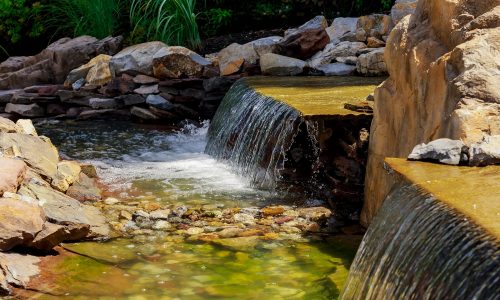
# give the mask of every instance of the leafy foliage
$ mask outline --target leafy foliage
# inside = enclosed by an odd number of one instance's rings
[[[21,40],[23,36],[36,37],[42,33],[43,28],[40,22],[40,16],[41,4],[37,0],[36,2],[28,0],[0,0],[0,35],[6,40],[12,43],[16,43]]]
[[[199,47],[201,43],[195,11],[196,0],[131,0],[129,17],[132,28],[131,34],[131,40],[135,42],[151,40],[159,40],[171,45],[183,45],[195,49]]]

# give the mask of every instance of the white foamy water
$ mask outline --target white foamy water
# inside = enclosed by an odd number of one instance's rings
[[[64,126],[64,130],[60,130],[60,124],[40,127],[40,131],[50,137],[63,153],[71,158],[89,162],[96,166],[101,180],[113,190],[122,192],[121,196],[125,197],[139,185],[142,190],[148,190],[147,194],[160,194],[160,198],[166,195],[172,200],[187,199],[191,196],[197,199],[221,201],[250,199],[255,200],[263,198],[265,193],[250,187],[249,181],[233,172],[229,166],[204,153],[209,122],[204,122],[202,127],[188,125],[182,130],[178,132],[163,132],[138,128],[130,125],[116,126],[112,129],[104,124],[75,123]]]

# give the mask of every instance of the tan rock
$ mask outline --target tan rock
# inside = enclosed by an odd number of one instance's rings
[[[9,152],[13,155],[22,159],[32,168],[36,171],[45,176],[52,178],[54,177],[57,171],[57,164],[59,161],[59,155],[57,150],[50,142],[50,140],[39,137],[34,137],[34,136],[15,133],[0,133],[0,151]]]
[[[101,196],[102,192],[99,188],[95,179],[89,177],[83,173],[79,173],[76,178],[73,182],[71,186],[67,189],[66,194],[71,197],[77,200],[82,201],[97,201],[101,200]]]
[[[421,0],[414,14],[403,18],[394,29],[388,39],[385,54],[385,60],[390,78],[375,90],[374,118],[370,135],[370,154],[365,185],[365,202],[361,218],[364,225],[369,224],[393,185],[393,181],[384,169],[382,160],[386,157],[407,157],[415,145],[441,138],[461,140],[468,145],[483,140],[484,136],[500,134],[500,95],[498,70],[500,69],[500,28],[497,21],[500,14],[500,8],[497,1],[452,0],[442,1]]]
[[[17,127],[19,128],[18,133],[26,134],[34,136],[38,136],[38,135],[34,126],[33,125],[32,121],[28,119],[19,119],[16,123]]]
[[[374,37],[380,39],[384,36],[389,34],[393,26],[392,21],[390,16],[381,14],[373,14],[370,15],[359,17],[357,25],[357,29],[363,29],[366,33],[368,37]]]
[[[159,79],[189,77],[201,77],[203,74],[204,68],[212,64],[209,61],[196,53],[184,47],[176,46],[169,47],[160,49],[154,56],[153,61],[153,72],[155,77]]]
[[[110,59],[111,61],[111,56],[103,54],[98,56],[91,60],[93,63],[92,67],[89,70],[85,78],[88,85],[104,85],[112,80],[112,76],[111,71],[109,65]]]
[[[131,46],[124,49],[117,54],[111,59],[110,64],[111,73],[115,76],[121,75],[123,73],[136,75],[138,74],[153,75],[153,58],[155,54],[163,48],[167,48],[167,44],[157,41],[144,43]]]
[[[43,228],[43,225],[45,221],[45,216],[41,208],[36,204],[9,198],[0,198],[0,250],[5,251],[9,250],[16,246],[23,245],[28,245]]]
[[[266,207],[261,209],[262,214],[265,216],[275,216],[283,214],[285,210],[284,207],[280,206],[269,206],[271,207]]]
[[[368,49],[369,48],[380,48],[385,46],[385,42],[381,40],[374,37],[368,37],[367,42]]]
[[[384,56],[384,48],[377,48],[377,49],[367,53],[359,56],[357,61],[356,68],[358,73],[367,76],[382,76],[387,74],[387,69]]]
[[[16,193],[19,186],[24,179],[27,171],[27,165],[23,161],[0,157],[0,197],[6,192]]]
[[[12,121],[6,118],[0,117],[0,132],[9,133],[16,133],[20,130],[19,129],[16,124]]]
[[[259,57],[252,44],[248,44],[242,45],[234,43],[221,50],[218,54],[220,73],[223,76],[230,75],[239,72],[242,68],[244,63],[251,64],[256,64]]]
[[[81,168],[79,164],[73,161],[62,161],[57,164],[57,171],[55,176],[51,183],[54,188],[64,193],[68,190],[69,186],[71,185],[79,179],[79,175],[81,171]]]

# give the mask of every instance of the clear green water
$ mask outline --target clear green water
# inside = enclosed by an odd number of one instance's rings
[[[359,237],[303,237],[291,235],[280,235],[271,240],[261,239],[245,247],[231,247],[199,242],[192,242],[172,233],[162,232],[153,235],[130,238],[121,238],[101,243],[89,242],[65,245],[66,249],[82,255],[70,255],[56,261],[44,276],[51,279],[41,282],[38,289],[51,294],[34,294],[37,299],[139,299],[336,299],[346,279],[348,270],[359,244]],[[113,124],[113,130],[107,123],[65,123],[38,125],[39,132],[50,137],[62,153],[73,159],[86,160],[96,164],[101,177],[123,201],[151,200],[162,203],[214,204],[227,206],[238,206],[263,205],[270,202],[279,202],[279,196],[251,188],[245,180],[231,172],[229,167],[204,154],[206,128],[186,130],[180,133],[171,133],[137,127],[127,124]]]

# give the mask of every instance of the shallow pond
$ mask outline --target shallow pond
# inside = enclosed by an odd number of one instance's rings
[[[101,243],[90,242],[64,245],[71,252],[54,261],[46,275],[50,279],[40,283],[38,289],[47,293],[34,296],[39,299],[49,299],[65,297],[69,299],[311,299],[335,299],[340,293],[359,242],[359,236],[304,237],[290,235],[290,238],[263,239],[247,245],[229,245],[193,242],[167,232],[162,232],[152,235],[140,235],[133,238],[120,238]],[[189,126],[175,133],[124,123],[94,122],[64,122],[38,125],[39,133],[49,136],[65,157],[88,161],[96,165],[101,179],[112,189],[112,195],[126,201],[148,200],[168,204],[184,203],[193,205],[214,204],[226,207],[258,206],[281,201],[279,195],[251,188],[245,179],[234,174],[228,166],[203,153],[208,123],[201,127]]]

